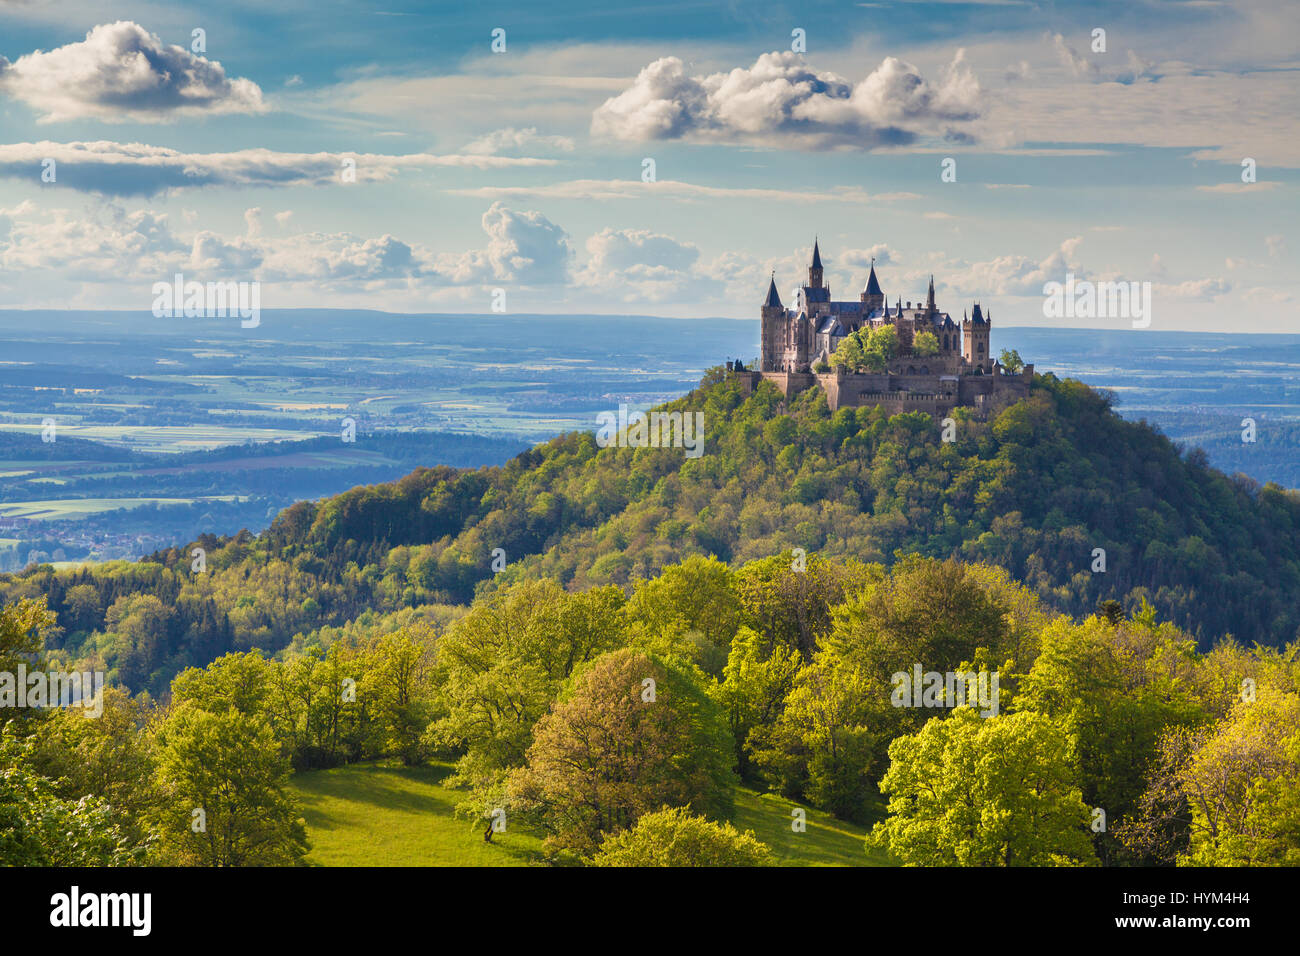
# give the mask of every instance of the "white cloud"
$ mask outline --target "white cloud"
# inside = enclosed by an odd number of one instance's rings
[[[84,40],[50,50],[30,52],[12,63],[0,56],[0,91],[34,107],[43,123],[88,118],[109,122],[165,122],[175,117],[223,113],[260,113],[266,109],[259,86],[247,79],[228,77],[222,65],[174,45],[168,45],[134,22],[125,20],[93,27]]]
[[[837,265],[869,269],[873,265],[883,266],[893,263],[895,254],[886,243],[879,243],[865,249],[852,249],[846,250],[834,258]]]
[[[700,255],[698,247],[669,236],[645,230],[618,230],[606,228],[588,238],[585,245],[589,258],[584,268],[576,277],[576,284],[600,290],[603,294],[625,302],[663,302],[699,294],[706,279],[694,269]]]
[[[454,283],[463,284],[492,281],[512,282],[523,285],[545,285],[563,283],[568,280],[568,266],[573,253],[566,231],[536,211],[517,212],[495,201],[482,217],[482,227],[490,239],[486,248],[459,254],[450,254],[438,257],[438,268]]]
[[[343,159],[355,160],[357,183],[391,180],[401,170],[453,167],[488,169],[555,165],[555,160],[540,158],[418,153],[402,155],[355,153],[284,153],[261,148],[224,153],[185,153],[169,148],[143,144],[106,141],[60,143],[45,141],[0,145],[0,176],[40,182],[43,160],[55,159],[59,184],[72,188],[116,197],[151,196],[183,188],[221,186],[270,188],[340,184]]]
[[[58,271],[67,278],[79,281],[115,282],[143,275],[164,275],[185,257],[187,246],[172,234],[166,215],[142,211],[129,212],[111,205],[78,213],[62,209],[52,210],[40,217],[34,205],[25,204],[9,214],[10,225],[6,236],[0,236],[0,271],[15,273],[30,271]]]
[[[1230,291],[1233,287],[1230,282],[1220,277],[1211,277],[1195,280],[1189,280],[1179,283],[1170,284],[1166,283],[1152,283],[1153,294],[1173,296],[1177,298],[1211,300]]]
[[[923,135],[962,141],[969,139],[953,125],[973,119],[980,113],[980,85],[959,51],[937,84],[925,80],[914,66],[890,56],[856,86],[833,72],[814,72],[799,55],[787,52],[763,53],[751,67],[702,76],[690,76],[678,57],[663,57],[644,67],[628,89],[609,99],[592,114],[592,135],[620,140],[639,141],[683,139],[708,142],[741,143],[808,149],[840,147],[870,148],[911,143]]]
[[[972,264],[963,269],[948,270],[943,278],[949,288],[979,290],[982,297],[997,295],[1006,296],[1041,296],[1044,283],[1051,281],[1063,281],[1068,271],[1083,276],[1076,254],[1083,237],[1077,236],[1063,241],[1057,249],[1044,259],[1038,260],[1022,255],[1007,255]]]
[[[596,201],[635,199],[690,201],[713,199],[741,199],[761,201],[820,202],[843,204],[864,204],[919,199],[921,194],[906,192],[870,194],[858,187],[835,187],[822,191],[777,189],[750,187],[714,187],[672,180],[658,180],[649,184],[638,180],[593,180],[587,179],[529,186],[487,186],[448,190],[451,194],[487,198],[539,198]]]
[[[472,155],[495,155],[505,150],[518,149],[528,146],[534,146],[572,152],[575,148],[574,139],[564,136],[539,134],[535,127],[520,129],[509,127],[492,132],[476,139],[464,147],[463,152]]]

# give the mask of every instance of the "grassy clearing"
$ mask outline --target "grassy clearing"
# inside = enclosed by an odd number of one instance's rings
[[[367,764],[296,774],[290,785],[302,804],[312,849],[308,862],[321,866],[522,866],[545,862],[540,836],[512,826],[488,843],[482,839],[482,828],[454,816],[454,806],[464,795],[443,785],[452,768],[442,763],[414,769],[385,764]],[[740,830],[750,830],[771,848],[778,863],[790,866],[890,866],[884,853],[864,851],[865,829],[806,807],[807,829],[803,834],[791,831],[792,811],[800,803],[743,788],[738,789],[732,823]]]
[[[312,847],[308,862],[322,866],[520,866],[541,862],[541,840],[537,836],[508,827],[505,833],[496,834],[491,844],[483,840],[482,829],[454,816],[454,806],[464,795],[441,785],[452,769],[447,765],[435,765],[417,768],[382,765],[360,765],[296,774],[291,786],[301,801]]]

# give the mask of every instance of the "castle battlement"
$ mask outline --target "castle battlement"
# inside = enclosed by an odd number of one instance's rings
[[[1013,400],[1028,395],[1034,367],[1010,374],[990,355],[991,312],[977,302],[959,323],[937,308],[932,275],[925,304],[898,299],[891,310],[873,265],[858,300],[833,301],[825,281],[818,242],[814,243],[807,284],[797,289],[793,308],[784,307],[773,274],[761,310],[761,353],[757,370],[728,366],[736,376],[748,376],[753,387],[763,378],[776,384],[788,398],[812,386],[824,388],[830,408],[882,405],[891,411],[925,410],[933,414],[945,413],[960,404],[984,409],[997,397]],[[832,357],[845,339],[891,326],[897,336],[898,352],[871,372],[831,366]],[[916,347],[916,336],[928,332],[935,337],[928,351]]]

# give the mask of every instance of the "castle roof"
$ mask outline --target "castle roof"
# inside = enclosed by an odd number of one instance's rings
[[[971,321],[975,324],[985,324],[986,322],[979,303],[975,303],[971,316]]]
[[[812,262],[812,268],[822,268],[822,263],[820,257],[818,241],[815,239]]]
[[[864,290],[865,294],[872,295],[883,295],[882,291],[877,278],[874,268],[874,261],[873,263]]]
[[[846,332],[837,318],[833,315],[828,315],[817,330],[817,334],[827,334],[843,336]]]
[[[782,305],[775,283],[773,275],[770,281],[769,289],[764,304],[765,307],[781,307]]]
[[[830,303],[830,290],[825,287],[815,288],[806,285],[803,289],[805,302],[814,303]]]

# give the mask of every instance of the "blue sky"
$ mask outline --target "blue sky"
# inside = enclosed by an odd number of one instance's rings
[[[817,234],[836,296],[856,297],[873,256],[888,297],[918,300],[933,272],[941,307],[955,313],[979,298],[1002,324],[1044,324],[1042,284],[1066,277],[1152,282],[1154,329],[1279,332],[1300,330],[1296,260],[1300,7],[1292,2],[954,3],[633,3],[627,6],[559,3],[160,3],[0,0],[0,308],[150,308],[152,284],[181,271],[188,278],[259,280],[264,307],[363,307],[412,312],[487,312],[499,288],[511,312],[593,312],[754,318],[771,270],[784,295],[798,282]],[[943,160],[955,160],[956,182],[940,181]],[[1255,160],[1256,182],[1241,181],[1244,158]],[[346,159],[356,161],[356,183],[342,181]],[[490,49],[496,28],[505,31],[505,52]],[[655,183],[642,181],[645,159],[654,160]],[[1094,51],[1093,30],[1105,30],[1105,51]]]

